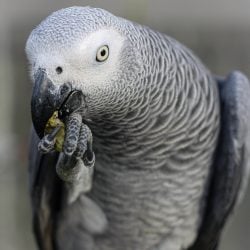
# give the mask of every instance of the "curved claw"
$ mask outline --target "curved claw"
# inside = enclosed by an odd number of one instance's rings
[[[38,145],[38,150],[43,153],[48,153],[54,150],[55,142],[55,138],[57,134],[61,128],[61,126],[58,126],[54,128],[51,133],[44,136],[41,140]]]
[[[93,141],[92,134],[89,128],[89,132],[88,136],[89,134],[87,141],[87,149],[83,157],[83,159],[85,166],[90,167],[92,167],[94,165],[95,161],[95,154],[94,154],[92,145]]]
[[[94,166],[95,160],[95,155],[93,151],[91,153],[91,158],[90,158],[87,156],[83,158],[83,161],[85,166],[90,168]]]

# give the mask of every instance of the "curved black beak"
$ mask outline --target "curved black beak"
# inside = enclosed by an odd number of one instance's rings
[[[34,127],[36,132],[41,139],[44,135],[44,130],[47,122],[52,115],[56,110],[59,110],[65,100],[72,91],[72,86],[68,83],[64,84],[58,89],[47,76],[45,70],[39,69],[35,76],[35,81],[32,93],[31,104],[31,114]]]

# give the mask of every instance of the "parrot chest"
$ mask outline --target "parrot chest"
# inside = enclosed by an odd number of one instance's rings
[[[200,208],[198,200],[201,199],[203,186],[200,174],[193,178],[191,182],[186,182],[185,178],[190,178],[187,173],[176,172],[170,173],[159,170],[130,170],[115,166],[102,166],[97,163],[93,186],[90,196],[100,207],[104,212],[108,221],[108,228],[101,240],[99,238],[100,249],[151,249],[169,235],[169,237],[182,229],[189,230],[190,234],[195,234],[196,229],[198,222],[198,212]],[[204,168],[203,178],[206,175],[207,169]],[[192,213],[192,219],[187,219]],[[200,189],[194,188],[198,186]]]

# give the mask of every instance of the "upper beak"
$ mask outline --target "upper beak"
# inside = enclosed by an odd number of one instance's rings
[[[34,127],[36,132],[41,139],[44,135],[44,130],[47,122],[52,115],[56,110],[59,110],[62,105],[72,91],[72,87],[70,83],[63,84],[60,88],[56,88],[56,87],[48,77],[45,71],[41,69],[39,69],[35,76],[35,81],[32,93],[31,106],[31,114]]]

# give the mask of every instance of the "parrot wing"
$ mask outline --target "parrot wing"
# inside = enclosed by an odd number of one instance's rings
[[[33,218],[33,228],[40,250],[44,249],[49,250],[55,249],[54,244],[54,237],[56,217],[56,211],[60,210],[61,198],[61,193],[62,183],[56,173],[56,165],[58,158],[59,154],[55,152],[46,154],[41,154],[38,150],[38,144],[40,140],[37,135],[33,128],[32,129],[30,146],[29,159],[29,181],[31,198],[32,202]]]
[[[212,173],[210,185],[207,197],[207,201],[202,223],[196,241],[188,250],[214,250],[218,249],[219,240],[222,230],[229,215],[233,210],[243,195],[247,185],[249,169],[250,127],[250,84],[247,78],[241,72],[233,72],[225,79],[217,79],[221,104],[221,129],[214,163],[212,167]]]

